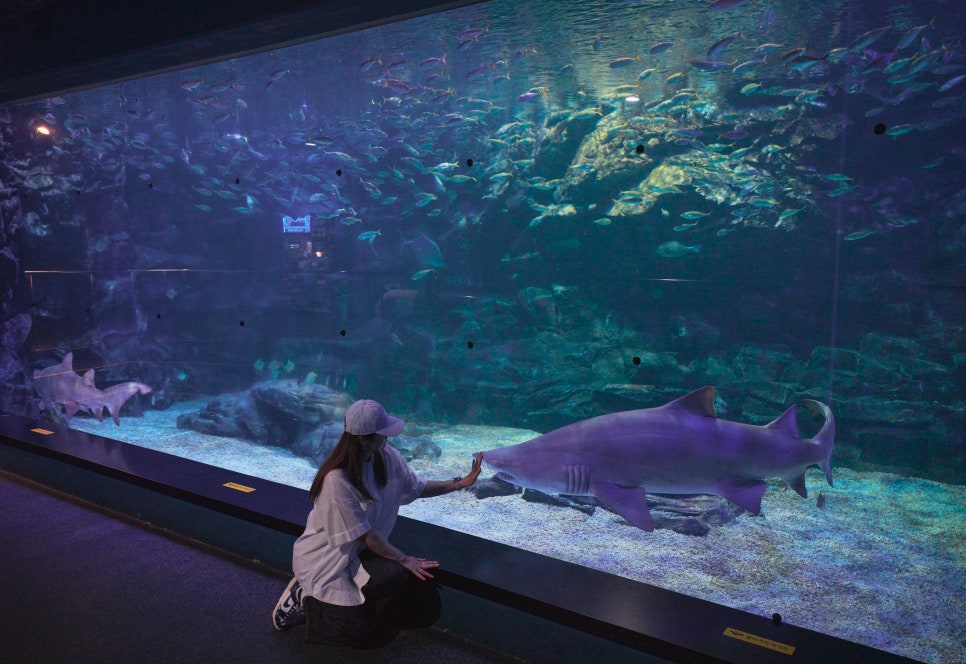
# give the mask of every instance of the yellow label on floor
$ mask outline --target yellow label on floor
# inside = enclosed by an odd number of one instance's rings
[[[257,489],[232,482],[229,482],[223,485],[223,486],[243,492],[248,493],[254,492]]]
[[[759,636],[751,634],[729,627],[724,631],[724,635],[733,638],[790,655],[794,653],[796,647],[775,641]]]
[[[54,433],[53,431],[48,430],[40,428],[33,428],[35,429],[31,429],[31,431],[39,434],[46,435],[50,435]]]

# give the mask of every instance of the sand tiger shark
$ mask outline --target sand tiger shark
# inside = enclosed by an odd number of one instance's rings
[[[648,532],[655,528],[644,492],[668,494],[715,494],[730,500],[753,514],[759,514],[767,478],[780,477],[802,497],[807,497],[804,474],[807,467],[818,463],[832,486],[830,462],[834,441],[834,418],[827,404],[805,399],[802,405],[826,418],[821,429],[812,440],[799,438],[795,404],[764,427],[717,419],[713,408],[714,387],[703,387],[662,406],[607,414],[567,425],[523,443],[483,452],[483,462],[507,482],[544,492],[595,497],[632,524]]]
[[[100,422],[103,418],[103,408],[107,408],[113,418],[115,424],[119,426],[119,412],[124,403],[136,393],[146,394],[152,391],[147,384],[136,382],[126,382],[100,390],[94,386],[94,369],[90,369],[82,376],[74,371],[72,365],[72,353],[68,353],[59,364],[33,372],[34,385],[41,398],[41,409],[55,403],[65,405],[67,418],[71,418],[80,410],[85,410],[93,414]]]

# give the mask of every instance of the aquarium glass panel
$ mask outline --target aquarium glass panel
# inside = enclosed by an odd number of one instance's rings
[[[956,2],[499,0],[220,62],[0,107],[0,264],[3,270],[2,371],[10,411],[306,489],[341,433],[344,410],[355,398],[376,398],[407,424],[393,443],[430,480],[467,474],[473,453],[483,450],[487,468],[473,489],[406,506],[406,516],[785,621],[925,661],[964,662],[966,342],[966,180],[964,15]]]

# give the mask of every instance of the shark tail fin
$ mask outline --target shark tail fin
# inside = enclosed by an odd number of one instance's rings
[[[822,455],[819,465],[825,474],[828,485],[833,486],[830,463],[834,445],[835,424],[833,415],[829,406],[821,402],[809,399],[802,402],[813,414],[824,416],[825,422],[820,430],[811,441],[820,447]]]
[[[137,390],[128,389],[131,383],[125,383],[107,388],[103,392],[103,403],[96,409],[100,411],[102,407],[106,407],[111,415],[115,425],[119,426],[119,417],[120,409],[124,404]]]
[[[116,425],[119,425],[119,413],[121,408],[128,399],[135,394],[146,394],[151,392],[152,388],[145,384],[136,382],[128,382],[106,388],[103,392],[104,401],[103,406],[107,407]]]

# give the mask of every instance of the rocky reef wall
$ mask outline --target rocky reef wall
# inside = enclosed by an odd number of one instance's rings
[[[26,340],[31,328],[32,318],[25,310],[28,295],[21,270],[20,258],[15,243],[15,238],[23,219],[19,196],[16,189],[5,186],[0,177],[0,411],[21,414],[29,414],[34,397],[29,378],[30,374],[26,353]]]

